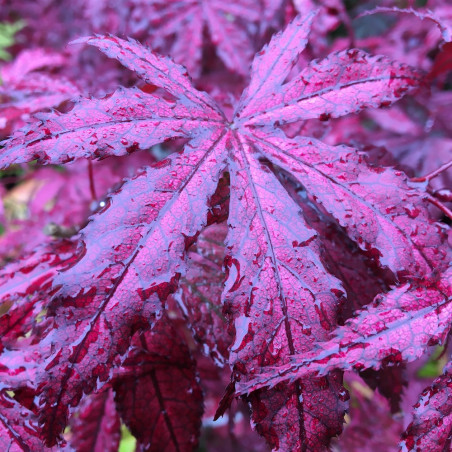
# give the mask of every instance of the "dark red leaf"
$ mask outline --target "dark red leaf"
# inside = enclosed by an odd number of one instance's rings
[[[203,395],[197,376],[195,363],[183,336],[166,316],[157,322],[152,331],[137,334],[132,341],[132,345],[122,365],[127,375],[120,378],[114,383],[115,398],[121,417],[138,441],[139,446],[138,450],[159,452],[163,450],[178,452],[195,450],[198,440],[203,410]]]
[[[44,341],[56,343],[46,368],[38,374],[43,408],[40,414],[49,442],[64,426],[68,405],[77,405],[82,393],[94,389],[97,380],[107,381],[112,361],[117,353],[125,353],[129,344],[129,337],[137,328],[145,325],[161,312],[162,302],[175,288],[179,275],[185,272],[184,249],[207,222],[209,194],[213,195],[224,164],[212,156],[204,146],[221,145],[225,138],[219,134],[215,143],[206,142],[185,155],[173,155],[154,168],[148,168],[126,183],[110,199],[101,213],[95,216],[83,231],[79,262],[55,278],[54,284],[61,287],[57,295],[63,299],[54,304],[55,325]],[[201,187],[205,194],[203,201],[200,195]],[[93,286],[93,279],[100,283]],[[179,212],[187,212],[183,217]]]
[[[316,140],[301,137],[290,140],[280,133],[266,129],[256,130],[252,133],[254,140],[264,148],[268,157],[277,165],[293,174],[317,203],[338,221],[341,226],[346,228],[348,235],[382,265],[387,267],[400,277],[430,277],[433,270],[443,270],[448,264],[448,250],[440,245],[443,241],[440,226],[432,223],[427,208],[427,204],[421,191],[411,187],[404,173],[390,169],[366,165],[365,159],[354,150],[345,146],[331,147]]]
[[[192,329],[194,338],[201,345],[201,350],[206,356],[210,356],[219,365],[224,365],[227,360],[231,337],[226,332],[226,320],[222,314],[221,296],[224,284],[224,275],[222,270],[225,251],[224,246],[224,241],[227,231],[227,224],[214,224],[201,233],[193,250],[188,253],[188,267],[187,274],[181,279],[179,289],[172,297],[181,309],[186,320],[188,327]]]
[[[226,311],[231,313],[235,332],[235,341],[231,349],[230,361],[238,372],[250,378],[263,367],[288,362],[290,354],[309,352],[313,343],[327,337],[328,330],[334,328],[338,294],[342,294],[342,287],[336,279],[328,274],[322,264],[314,232],[305,224],[297,206],[283,190],[273,173],[257,160],[248,144],[236,143],[234,148],[239,149],[230,165],[231,178],[230,231],[227,238],[228,258],[228,276],[224,296]],[[259,432],[264,435],[272,447],[293,450],[308,444],[311,450],[321,449],[328,438],[341,432],[343,413],[345,406],[339,396],[342,392],[337,374],[321,381],[312,380],[277,388],[273,391],[251,398],[253,417]],[[292,224],[298,224],[297,229],[292,229]],[[319,398],[325,401],[318,405]]]

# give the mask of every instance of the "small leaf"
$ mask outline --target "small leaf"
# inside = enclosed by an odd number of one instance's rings
[[[452,407],[452,400],[451,396],[452,386],[452,366],[450,361],[445,369],[444,374],[437,378],[430,387],[426,388],[421,395],[419,401],[414,407],[414,419],[403,434],[400,449],[403,451],[426,450],[434,452],[442,452],[450,449],[451,445]]]

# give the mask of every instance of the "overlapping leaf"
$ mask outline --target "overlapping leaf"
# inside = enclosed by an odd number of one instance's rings
[[[168,2],[161,0],[122,0],[114,3],[86,0],[85,15],[94,27],[93,31],[108,32],[119,35],[124,34],[150,43],[152,47],[169,54],[179,63],[187,67],[193,76],[199,76],[202,70],[202,57],[209,44],[213,45],[218,56],[229,69],[242,75],[248,75],[248,67],[256,50],[255,45],[259,38],[259,31],[266,31],[270,22],[278,22],[275,17],[281,16],[281,0],[234,0],[227,2],[219,0],[180,0]]]
[[[379,369],[384,362],[396,363],[415,360],[423,354],[427,346],[444,343],[445,339],[450,331],[452,320],[452,270],[448,269],[441,282],[430,287],[418,287],[407,284],[391,291],[387,294],[378,296],[371,305],[359,312],[343,326],[336,329],[329,341],[319,344],[309,353],[291,358],[291,364],[274,369],[270,372],[258,376],[254,381],[241,385],[239,392],[243,393],[263,387],[272,387],[281,382],[303,377],[307,375],[323,375],[332,369],[339,368],[345,370],[371,368]]]
[[[123,376],[114,383],[115,398],[121,417],[138,441],[140,450],[153,451],[193,451],[197,446],[203,410],[203,394],[197,376],[195,363],[183,335],[167,317],[162,317],[152,331],[136,335],[132,341],[132,346],[122,366]]]
[[[42,432],[48,444],[53,444],[66,423],[68,407],[109,379],[109,371],[117,355],[127,351],[132,333],[160,317],[166,297],[176,290],[179,278],[186,273],[186,251],[203,228],[215,219],[215,193],[223,173],[228,170],[231,182],[226,261],[228,275],[223,298],[234,338],[229,363],[234,366],[233,384],[264,377],[267,366],[290,365],[290,355],[315,353],[316,343],[326,341],[336,326],[337,309],[344,292],[341,282],[329,273],[323,262],[320,241],[274,173],[275,167],[282,167],[304,186],[309,195],[377,264],[390,270],[401,280],[438,278],[448,259],[442,231],[429,219],[421,190],[410,186],[402,173],[370,165],[351,148],[329,146],[308,138],[289,139],[275,125],[306,119],[336,117],[370,107],[388,105],[417,86],[421,75],[408,67],[358,51],[340,52],[320,61],[314,61],[290,81],[285,82],[306,43],[314,13],[296,19],[254,58],[250,82],[231,121],[226,119],[209,95],[195,90],[183,68],[136,43],[109,36],[83,39],[137,73],[145,82],[158,88],[152,95],[134,88],[122,89],[103,99],[81,99],[67,114],[40,115],[40,120],[7,141],[0,160],[2,166],[38,159],[41,163],[64,163],[80,157],[98,158],[125,154],[178,136],[188,140],[181,154],[176,153],[124,183],[81,232],[78,262],[53,280],[57,293],[49,311],[52,328],[46,329],[42,343],[53,351],[37,374]],[[328,376],[281,384],[277,390],[256,392],[249,397],[256,428],[274,448],[322,451],[340,431],[347,393],[341,386],[338,371]],[[436,289],[420,288],[409,292],[406,285],[389,292],[385,301],[408,304],[422,295],[442,308],[438,322],[449,321],[443,294]],[[423,310],[403,313],[410,322],[433,315],[430,304]],[[409,357],[418,356],[425,343],[418,343]],[[438,327],[430,336],[444,334]]]
[[[196,247],[188,253],[188,267],[187,274],[181,280],[179,289],[172,297],[183,312],[188,327],[192,329],[195,340],[200,344],[202,352],[213,359],[219,366],[224,365],[227,361],[230,338],[226,330],[226,320],[222,314],[221,294],[223,289],[224,276],[222,270],[225,249],[223,244],[227,231],[226,223],[212,225],[202,232],[197,240]]]
[[[25,450],[40,450],[43,443],[38,439],[36,425],[30,424],[30,417],[32,413],[13,399],[2,392],[0,395],[0,446],[3,450],[11,452],[22,452]]]
[[[64,77],[52,75],[38,70],[44,68],[53,68],[62,66],[65,60],[61,55],[55,53],[47,52],[42,49],[36,49],[22,52],[13,63],[6,65],[0,69],[0,136],[5,137],[23,124],[23,120],[33,113],[58,106],[65,101],[76,97],[79,93],[77,87]]]
[[[52,281],[59,270],[70,264],[74,257],[75,244],[67,240],[52,242],[37,249],[30,255],[25,256],[22,260],[10,264],[3,269],[0,275],[0,334],[2,346],[8,342],[26,334],[32,327],[37,317],[46,306],[48,302],[48,292],[51,287]]]
[[[71,434],[70,443],[74,450],[81,451],[104,452],[117,452],[120,441],[120,418],[115,406],[113,391],[108,389],[98,393],[94,393],[84,401],[75,415],[71,418],[70,427]]]

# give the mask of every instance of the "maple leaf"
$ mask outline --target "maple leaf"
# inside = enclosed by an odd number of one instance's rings
[[[280,174],[280,179],[286,189],[301,208],[308,225],[318,233],[322,244],[322,257],[329,272],[336,276],[342,283],[347,294],[347,301],[341,305],[338,314],[338,320],[340,324],[352,316],[355,311],[370,303],[377,294],[389,291],[394,281],[390,274],[378,271],[373,264],[371,259],[360,251],[358,246],[350,240],[346,234],[326,215],[312,202],[305,198],[306,192],[300,184]],[[368,369],[360,373],[370,387],[376,389],[391,402],[391,408],[393,412],[398,412],[402,392],[405,381],[403,365],[389,367],[385,365],[377,371],[373,369]]]
[[[219,0],[179,0],[168,2],[161,0],[137,0],[119,1],[114,3],[86,0],[87,6],[84,15],[92,22],[95,31],[131,36],[140,40],[146,40],[152,47],[170,55],[179,63],[185,65],[192,76],[197,77],[201,74],[203,52],[209,43],[214,46],[217,54],[227,68],[242,75],[248,75],[248,67],[257,49],[256,44],[259,28],[263,31],[268,28],[270,18],[274,20],[282,4],[282,0],[233,0],[226,2]]]
[[[400,450],[405,451],[418,450],[421,448],[434,452],[440,452],[450,450],[451,444],[452,416],[452,399],[450,396],[452,388],[452,362],[448,362],[443,374],[434,381],[432,385],[424,390],[418,402],[414,407],[414,419],[402,436],[403,439],[400,445]]]
[[[38,70],[45,68],[57,68],[62,66],[65,60],[61,55],[40,49],[22,51],[12,64],[6,65],[0,69],[0,135],[7,136],[19,125],[23,125],[23,118],[32,113],[58,106],[67,100],[74,98],[79,95],[78,89],[72,82],[61,76],[51,75]]]
[[[377,296],[373,303],[359,312],[342,327],[338,327],[329,341],[317,344],[311,352],[291,358],[292,363],[256,377],[253,381],[240,385],[239,393],[244,393],[263,387],[272,387],[283,381],[296,379],[310,374],[323,375],[332,369],[339,368],[345,370],[371,368],[380,368],[383,362],[414,361],[424,353],[427,346],[443,343],[449,332],[452,322],[452,268],[450,268],[440,282],[429,287],[418,287],[407,284],[397,288],[384,295]]]
[[[299,208],[273,173],[272,165],[285,169],[304,186],[313,198],[377,264],[393,272],[400,280],[435,279],[448,263],[443,232],[429,218],[422,190],[408,184],[404,173],[371,165],[352,148],[330,146],[309,138],[288,138],[275,124],[292,123],[301,119],[337,117],[371,107],[390,104],[418,86],[421,75],[408,67],[356,50],[335,53],[323,60],[311,62],[296,78],[286,81],[305,45],[314,13],[295,19],[256,56],[252,66],[250,83],[230,121],[208,95],[195,89],[183,68],[137,43],[106,35],[83,39],[137,73],[144,81],[165,91],[150,94],[135,88],[121,89],[102,99],[80,99],[69,113],[40,114],[38,121],[6,142],[0,161],[1,166],[37,159],[41,163],[64,163],[80,157],[98,158],[125,154],[176,137],[188,139],[182,153],[176,153],[125,182],[80,233],[79,261],[53,279],[56,293],[48,312],[52,326],[42,336],[43,347],[53,346],[45,368],[37,370],[42,435],[51,446],[66,423],[68,406],[76,405],[84,394],[108,381],[113,359],[127,350],[132,333],[161,317],[166,297],[176,290],[180,276],[187,273],[186,251],[206,225],[218,220],[215,195],[221,176],[228,170],[231,194],[226,245],[227,282],[222,297],[234,337],[229,363],[234,366],[234,381],[248,381],[268,366],[290,363],[290,355],[310,353],[316,342],[327,340],[336,323],[337,306],[344,292],[341,282],[328,272],[322,261],[320,240],[304,219]],[[340,374],[334,371],[327,377],[307,379],[283,385],[276,390],[250,394],[255,426],[274,448],[321,450],[340,432],[347,394],[340,384]]]
[[[120,416],[138,441],[140,450],[153,451],[193,451],[197,445],[203,410],[203,400],[202,391],[197,378],[195,363],[183,335],[169,318],[164,317],[157,322],[151,331],[138,334],[132,339],[132,345],[122,365],[122,377],[114,381],[115,398]]]
[[[114,395],[111,389],[106,390],[93,394],[88,398],[84,400],[76,414],[71,417],[70,427],[71,431],[70,444],[74,449],[79,451],[110,452],[117,452],[120,441],[120,419],[114,403]]]

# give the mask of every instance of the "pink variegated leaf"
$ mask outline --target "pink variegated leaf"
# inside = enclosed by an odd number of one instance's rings
[[[383,266],[388,266],[398,277],[429,277],[446,268],[449,262],[448,248],[441,244],[444,240],[440,226],[431,221],[427,208],[427,204],[422,191],[411,186],[402,172],[367,164],[365,158],[353,149],[343,146],[331,147],[313,139],[302,137],[290,140],[284,134],[264,129],[254,129],[250,136],[272,162],[290,172],[306,189],[314,201],[338,221],[340,225],[346,228],[348,236],[356,242]]]
[[[0,272],[0,311],[0,336],[2,344],[24,335],[29,331],[38,315],[46,306],[49,300],[48,292],[51,287],[53,279],[59,270],[67,266],[74,261],[75,249],[75,243],[68,240],[63,240],[58,242],[51,242],[38,248],[31,254],[26,256],[18,262],[11,263]]]
[[[39,163],[48,164],[65,163],[81,157],[102,158],[111,155],[122,155],[141,149],[147,149],[156,144],[171,138],[188,136],[201,126],[208,128],[214,125],[206,114],[204,120],[202,110],[194,111],[182,105],[178,107],[151,94],[147,94],[135,88],[121,88],[112,95],[101,99],[81,99],[68,114],[52,113],[42,113],[37,116],[37,121],[30,126],[38,129],[34,132],[25,129],[16,133],[14,137],[5,148],[0,159],[0,163],[3,167],[36,159]]]
[[[321,261],[315,233],[305,224],[297,206],[284,192],[274,174],[258,161],[257,156],[245,141],[233,143],[237,151],[229,163],[231,178],[230,231],[227,238],[227,265],[228,277],[224,294],[224,302],[233,322],[235,341],[231,348],[230,361],[236,372],[251,379],[262,368],[289,361],[290,354],[308,352],[316,341],[322,340],[334,326],[338,299],[342,292],[341,284],[325,270]],[[345,390],[341,389],[339,375],[335,374],[321,381],[307,380],[249,397],[257,429],[273,447],[294,450],[306,443],[311,450],[321,449],[328,439],[341,431]],[[311,409],[320,397],[325,403]],[[288,428],[293,435],[285,434]]]
[[[165,297],[176,289],[179,276],[185,272],[185,249],[208,220],[210,198],[214,193],[224,167],[219,151],[225,144],[223,135],[219,134],[214,142],[206,142],[184,155],[174,155],[159,163],[156,167],[143,170],[133,179],[125,183],[108,201],[104,209],[93,217],[82,233],[80,259],[68,270],[59,274],[54,280],[61,301],[54,304],[54,326],[42,342],[58,344],[49,360],[49,366],[38,375],[42,402],[47,408],[41,412],[41,419],[45,424],[45,434],[49,442],[64,425],[68,406],[77,404],[83,392],[93,388],[98,378],[102,383],[108,379],[110,364],[116,354],[126,352],[131,333],[160,314]],[[204,145],[217,150],[218,154],[210,154]],[[93,278],[101,284],[92,285]],[[205,195],[201,197],[201,188]]]
[[[241,101],[247,105],[240,115],[249,125],[262,125],[275,122],[280,124],[293,122],[303,119],[319,118],[323,120],[335,118],[359,111],[367,107],[387,106],[400,99],[400,97],[418,86],[421,80],[421,73],[405,65],[401,65],[381,56],[373,56],[356,49],[330,54],[324,59],[313,61],[293,79],[277,90],[275,86],[284,81],[285,76],[273,81],[271,77],[265,78],[266,82],[262,84],[259,98],[246,98]],[[257,80],[265,76],[253,68],[253,75]]]
[[[282,85],[304,49],[307,43],[312,22],[315,16],[315,12],[311,12],[305,17],[299,15],[292,21],[284,31],[274,35],[269,44],[256,54],[251,67],[251,80],[244,92],[236,113],[237,118],[249,116],[252,112],[256,110],[260,111],[262,106],[265,105],[263,98],[267,96],[269,92],[273,92]]]

